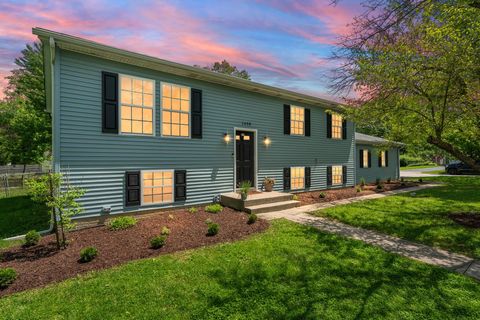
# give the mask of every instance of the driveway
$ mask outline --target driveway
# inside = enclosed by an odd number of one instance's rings
[[[400,173],[400,177],[422,177],[443,176],[450,176],[452,175],[442,174],[428,174],[423,172],[432,172],[440,170],[445,170],[445,167],[441,166],[437,167],[425,168],[421,169],[401,170]]]

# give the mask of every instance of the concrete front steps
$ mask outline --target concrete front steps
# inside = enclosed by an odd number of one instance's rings
[[[239,193],[229,193],[221,195],[221,201],[222,205],[226,206],[249,213],[253,213],[257,214],[289,209],[299,206],[300,202],[292,199],[293,194],[273,191],[271,192],[262,192],[249,195],[245,201],[242,200]]]

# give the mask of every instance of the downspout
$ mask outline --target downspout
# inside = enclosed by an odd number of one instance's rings
[[[55,50],[55,42],[53,38],[54,37],[50,37],[48,42],[49,56],[50,60],[48,57],[44,57],[44,73],[46,76],[45,70],[48,62],[50,73],[50,78],[49,76],[50,84],[50,106],[47,106],[47,110],[50,109],[52,121],[52,158],[54,155],[54,140],[53,142],[54,136],[53,132],[54,124],[54,97],[55,99],[54,92],[54,83],[55,85],[54,76]],[[38,232],[42,235],[49,234],[53,231],[54,227],[54,219],[57,217],[52,217],[49,228]],[[25,235],[19,235],[17,236],[2,239],[6,241],[20,240],[25,238]],[[45,61],[48,59],[50,61]]]

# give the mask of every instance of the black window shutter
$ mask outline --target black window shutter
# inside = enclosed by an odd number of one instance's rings
[[[291,186],[290,181],[291,176],[291,172],[290,168],[284,168],[283,173],[283,184],[284,190],[290,190]]]
[[[385,153],[385,164],[387,168],[388,166],[388,150],[386,150]]]
[[[371,154],[370,150],[366,151],[368,152],[368,168],[371,168]]]
[[[291,126],[290,122],[290,118],[291,114],[290,111],[290,105],[285,104],[284,107],[284,134],[289,135],[290,135],[290,126]]]
[[[360,149],[359,152],[359,166],[360,168],[364,168],[365,167],[364,160],[363,156],[364,150]]]
[[[310,188],[311,186],[311,168],[309,167],[305,167],[305,188]]]
[[[202,90],[191,88],[191,117],[192,121],[191,128],[191,138],[200,139],[202,138],[202,125],[203,127],[202,120]]]
[[[344,185],[347,184],[347,166],[344,165],[342,168],[342,182]]]
[[[125,174],[125,206],[136,206],[140,205],[141,190],[140,171],[127,171]]]
[[[106,72],[102,72],[102,133],[118,133],[118,74]]]
[[[331,186],[332,184],[332,168],[331,166],[327,166],[327,186]]]
[[[327,138],[332,138],[332,115],[329,113],[325,114],[327,115]]]
[[[186,170],[175,170],[174,175],[175,201],[185,201],[186,199]]]
[[[310,109],[307,109],[306,107],[304,115],[305,117],[304,122],[305,120],[305,136],[311,136],[311,122]]]
[[[346,140],[347,138],[347,120],[345,119],[343,119],[342,124],[342,139]]]
[[[378,167],[382,167],[382,155],[381,150],[378,154]]]

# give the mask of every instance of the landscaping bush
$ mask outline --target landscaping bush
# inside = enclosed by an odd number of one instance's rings
[[[248,222],[246,223],[251,224],[252,224],[256,222],[257,220],[257,215],[253,213],[251,214],[249,214],[248,218]]]
[[[383,190],[384,188],[384,187],[380,182],[378,185],[377,183],[376,189],[379,190]]]
[[[216,223],[210,223],[209,225],[208,223],[208,227],[207,234],[209,236],[213,236],[217,234],[218,234],[219,230],[219,225]]]
[[[360,186],[363,187],[366,185],[366,181],[364,177],[361,177],[360,182]]]
[[[359,186],[356,187],[356,192],[358,193],[362,192],[362,188]]]
[[[39,241],[41,237],[39,233],[37,231],[34,230],[28,231],[25,236],[25,244],[23,244],[27,247],[33,246],[37,244],[38,244]]]
[[[83,248],[80,252],[80,262],[85,263],[92,261],[98,254],[98,250],[94,247],[85,247],[87,248]]]
[[[188,212],[192,214],[194,214],[198,212],[198,209],[196,207],[192,207],[188,209]]]
[[[7,287],[14,282],[17,276],[17,275],[16,271],[12,268],[0,268],[0,288],[5,288]]]
[[[293,195],[292,198],[293,199],[291,200],[298,201],[299,198],[298,195]]]
[[[160,236],[157,236],[151,239],[150,242],[151,248],[156,249],[158,249],[164,246],[166,242],[167,237],[164,235]]]
[[[324,192],[320,192],[319,194],[319,198],[323,198],[321,199],[326,198],[326,193]]]
[[[114,231],[127,229],[136,225],[137,221],[137,219],[133,217],[127,216],[123,216],[125,217],[120,217],[110,220],[109,225],[109,229]]]
[[[171,232],[169,228],[165,226],[162,228],[161,235],[166,235],[167,237],[170,233]]]
[[[222,211],[223,209],[223,207],[219,204],[210,204],[212,205],[208,205],[205,207],[205,211],[211,213],[218,213]]]

